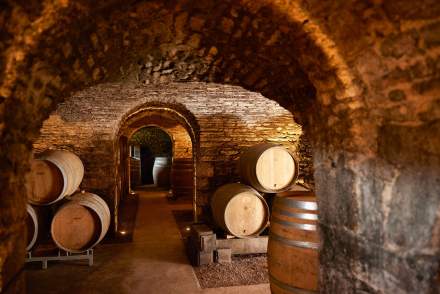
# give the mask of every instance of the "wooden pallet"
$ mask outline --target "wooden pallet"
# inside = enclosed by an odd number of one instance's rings
[[[256,254],[267,253],[268,236],[261,236],[245,238],[238,238],[228,235],[216,235],[212,229],[205,224],[193,224],[191,227],[191,234],[187,242],[188,254],[192,264],[198,266],[208,264],[215,262],[224,263],[230,263],[232,254],[233,255]]]

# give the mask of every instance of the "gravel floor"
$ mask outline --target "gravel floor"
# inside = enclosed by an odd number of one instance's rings
[[[212,288],[256,284],[269,283],[268,275],[267,260],[266,254],[250,255],[234,256],[231,264],[213,264],[194,267],[194,270],[202,288]]]

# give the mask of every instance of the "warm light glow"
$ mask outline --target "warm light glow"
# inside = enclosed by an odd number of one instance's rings
[[[125,231],[120,231],[118,232],[122,235],[126,235],[127,232]]]
[[[186,227],[185,229],[186,231],[190,231],[191,230],[190,227]]]

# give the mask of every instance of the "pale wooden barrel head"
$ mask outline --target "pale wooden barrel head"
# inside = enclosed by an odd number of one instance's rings
[[[236,236],[248,236],[258,234],[267,222],[267,208],[264,202],[264,200],[258,197],[254,193],[248,192],[243,192],[232,198],[227,205],[224,213],[225,223],[229,231]]]
[[[273,147],[264,151],[260,156],[256,164],[256,175],[259,182],[262,187],[269,190],[280,190],[290,185],[295,177],[296,171],[296,164],[291,154],[283,147]]]
[[[52,236],[55,242],[59,247],[68,251],[80,251],[94,243],[101,228],[95,212],[88,208],[78,204],[69,204],[62,207],[56,214],[52,222]]]
[[[38,205],[42,205],[47,204],[57,199],[61,193],[64,185],[63,180],[62,174],[56,165],[48,161],[42,160],[33,160],[31,163],[31,170],[26,179],[26,187],[28,195],[28,199],[30,203]]]

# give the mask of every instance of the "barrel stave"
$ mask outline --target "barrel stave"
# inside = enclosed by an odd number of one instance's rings
[[[284,193],[284,197],[276,196],[274,203],[271,219],[271,224],[268,247],[268,263],[271,280],[271,288],[274,293],[316,293],[318,286],[319,263],[318,258],[319,237],[317,231],[317,210],[316,199],[309,193]]]

